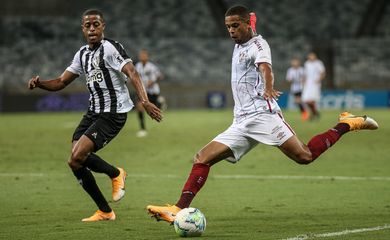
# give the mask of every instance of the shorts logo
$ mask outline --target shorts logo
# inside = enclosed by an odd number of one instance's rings
[[[97,137],[97,132],[95,132],[91,134],[96,140]]]
[[[280,141],[282,139],[286,136],[285,132],[279,132],[277,136],[277,137]]]
[[[276,126],[276,127],[272,129],[271,134],[274,134],[278,132],[282,129],[282,126],[278,125],[280,126]]]

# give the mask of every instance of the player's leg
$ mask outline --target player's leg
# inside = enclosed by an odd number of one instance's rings
[[[364,130],[362,129],[374,130],[378,128],[378,124],[372,118],[365,116],[355,116],[347,112],[340,114],[339,123],[334,127],[323,133],[319,134],[315,136],[309,141],[307,145],[303,144],[295,135],[291,137],[278,148],[289,157],[298,163],[303,164],[307,164],[313,161],[317,158],[324,152],[336,143],[340,138],[344,134],[350,131],[357,130]]]
[[[301,114],[301,117],[302,121],[306,121],[309,117],[309,113],[306,110],[301,98],[301,94],[303,94],[300,92],[296,92],[295,94],[294,92],[294,97],[295,103],[299,109]]]
[[[211,166],[216,163],[222,160],[230,157],[234,157],[232,150],[227,146],[219,142],[213,141],[204,147],[195,155],[194,159],[194,163],[188,178],[182,190],[182,193],[178,201],[175,205],[161,206],[155,206],[151,205],[147,206],[147,210],[158,220],[163,220],[172,223],[174,220],[176,213],[180,211],[181,209],[189,207],[192,201],[196,195],[199,190],[203,187],[207,179],[209,172]]]
[[[94,147],[93,151],[95,152],[101,149],[107,145],[112,139],[114,139],[126,123],[127,114],[123,113],[112,114],[106,113],[99,114],[95,122],[92,123],[84,133],[90,140],[94,142]],[[100,173],[104,173],[111,178],[112,182],[112,197],[114,201],[118,201],[125,196],[125,186],[126,172],[122,168],[118,168],[112,165],[105,161],[97,155],[95,153],[91,152],[86,159],[83,164],[83,166],[87,167],[92,171]]]
[[[216,141],[212,141],[203,148],[195,155],[194,159],[194,163],[192,169],[186,182],[182,190],[181,197],[175,205],[180,208],[185,208],[189,207],[193,199],[197,193],[204,185],[207,179],[209,172],[211,166],[222,160],[230,157],[234,157],[232,150],[226,145]]]
[[[145,123],[145,111],[141,102],[139,101],[137,101],[136,106],[137,114],[139,121],[140,126],[139,124],[140,129],[137,133],[137,136],[140,137],[145,137],[147,134]]]
[[[110,164],[104,160],[94,153],[91,153],[87,158],[84,163],[83,165],[87,167],[94,172],[100,173],[104,173],[111,178],[112,182],[112,197],[115,202],[120,200],[124,197],[125,193],[125,180],[127,175],[126,171],[122,168],[116,167]]]
[[[320,114],[318,110],[317,105],[315,101],[307,101],[306,104],[309,108],[311,112],[312,113],[310,118],[311,120],[315,120],[319,118]]]
[[[83,165],[86,159],[90,152],[92,152],[94,148],[94,144],[87,136],[83,135],[78,141],[74,141],[74,145],[72,149],[72,153],[69,161],[69,165],[80,184],[83,188],[90,196],[99,208],[99,211],[89,218],[83,219],[83,221],[115,220],[115,215],[97,185],[94,177],[89,169]]]

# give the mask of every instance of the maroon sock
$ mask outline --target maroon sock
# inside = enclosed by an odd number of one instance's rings
[[[333,129],[329,129],[329,130],[321,134],[315,136],[309,141],[308,146],[312,154],[312,159],[313,161],[324,152],[338,141],[340,137],[344,134],[349,131],[349,125],[345,123],[338,123]]]
[[[193,165],[191,172],[183,188],[181,196],[179,200],[176,204],[177,207],[181,208],[185,208],[189,207],[193,199],[197,193],[202,187],[205,183],[207,179],[209,173],[210,167],[209,165],[200,163],[198,163]]]

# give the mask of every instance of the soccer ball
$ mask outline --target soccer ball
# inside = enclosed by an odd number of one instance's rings
[[[195,208],[184,208],[176,214],[175,220],[174,223],[174,227],[177,234],[181,237],[197,237],[202,235],[206,228],[206,219],[204,215],[199,209]]]

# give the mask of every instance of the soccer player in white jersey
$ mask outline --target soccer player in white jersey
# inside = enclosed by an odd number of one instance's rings
[[[301,118],[304,122],[308,119],[309,115],[307,111],[306,111],[303,103],[302,102],[301,97],[303,86],[304,79],[305,75],[304,68],[301,66],[300,59],[296,57],[294,57],[290,62],[291,66],[288,69],[286,73],[286,81],[290,83],[290,92],[294,97],[294,101],[295,103],[298,107],[301,113]]]
[[[309,108],[311,112],[310,120],[317,120],[320,116],[317,104],[320,100],[321,94],[321,89],[322,81],[325,77],[325,68],[323,62],[317,58],[317,56],[314,52],[310,52],[307,56],[307,60],[304,65],[305,73],[305,78],[303,90],[302,95],[302,100]]]
[[[162,121],[162,116],[160,110],[154,104],[150,103],[138,74],[122,46],[118,42],[104,38],[105,23],[102,12],[91,8],[82,14],[82,31],[87,43],[76,53],[70,66],[57,78],[44,81],[37,76],[30,79],[27,86],[31,89],[38,88],[50,91],[57,91],[63,89],[81,75],[86,75],[86,84],[90,94],[90,107],[73,134],[71,154],[68,162],[69,166],[84,189],[98,206],[98,210],[90,217],[81,220],[86,221],[115,220],[116,217],[96,183],[95,179],[91,172],[104,173],[112,179],[112,197],[114,201],[118,201],[125,195],[125,184],[126,172],[121,168],[114,167],[94,153],[109,143],[119,132],[126,122],[127,114],[133,107],[126,84],[126,76],[130,79],[147,113],[156,121]]]
[[[144,49],[139,52],[139,62],[135,65],[136,69],[140,76],[146,89],[147,94],[150,102],[154,103],[157,107],[161,108],[159,101],[160,90],[159,83],[158,83],[163,77],[162,73],[156,65],[149,60],[149,54],[147,50]],[[144,110],[142,103],[137,98],[136,107],[138,114],[139,121],[140,125],[140,129],[137,133],[137,137],[146,137],[147,133],[145,125]]]
[[[235,103],[233,124],[226,130],[217,136],[195,155],[193,167],[183,188],[181,196],[175,205],[165,206],[147,206],[148,212],[158,219],[173,223],[177,212],[184,208],[189,207],[194,197],[206,182],[211,166],[225,159],[234,163],[259,143],[278,147],[285,155],[300,164],[309,164],[338,140],[343,134],[353,130],[366,129],[377,129],[378,125],[374,120],[366,116],[355,116],[346,112],[342,113],[336,126],[323,133],[312,138],[307,145],[300,141],[291,128],[284,119],[276,100],[281,93],[273,88],[274,79],[272,70],[271,53],[268,43],[260,35],[256,36],[251,32],[248,9],[242,6],[235,6],[228,9],[225,15],[225,24],[230,35],[236,44],[233,51],[231,83]]]

